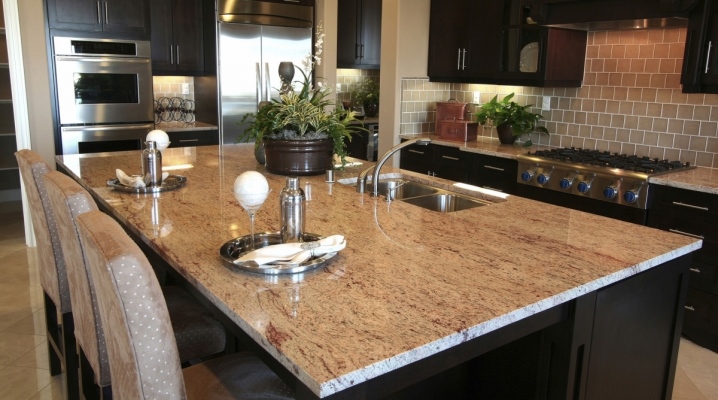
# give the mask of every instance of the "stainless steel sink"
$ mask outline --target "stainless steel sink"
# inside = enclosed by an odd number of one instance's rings
[[[384,196],[390,200],[397,200],[422,196],[438,193],[439,189],[409,181],[403,180],[388,180],[378,182],[378,191],[379,195]]]
[[[444,213],[464,210],[491,204],[490,202],[456,194],[449,191],[418,183],[401,179],[383,180],[378,182],[378,193],[388,201],[400,201],[434,211]]]
[[[449,193],[438,193],[436,194],[402,199],[401,201],[421,207],[430,210],[445,213],[459,211],[492,204],[488,202]]]

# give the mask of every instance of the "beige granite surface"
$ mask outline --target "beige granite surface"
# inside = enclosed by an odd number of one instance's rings
[[[172,122],[162,122],[155,125],[155,129],[163,130],[166,132],[193,131],[202,130],[218,129],[217,125],[210,124],[197,121],[190,123],[174,121]]]
[[[694,169],[656,176],[649,178],[649,183],[675,187],[690,190],[714,194],[718,194],[718,169],[712,168],[698,167]]]
[[[321,398],[449,348],[699,248],[701,240],[511,196],[491,205],[447,214],[436,213],[397,200],[391,203],[356,192],[353,186],[324,183],[324,175],[300,179],[307,196],[306,231],[323,235],[344,234],[348,247],[320,269],[290,276],[268,276],[231,269],[219,257],[219,248],[230,239],[249,233],[249,219],[231,193],[235,178],[244,170],[258,170],[266,176],[273,191],[256,217],[256,231],[279,230],[279,195],[286,178],[268,173],[254,160],[252,144],[187,148],[184,162],[193,168],[172,171],[188,177],[186,187],[154,196],[117,192],[106,186],[117,167],[130,174],[140,171],[140,152],[121,152],[109,156],[81,155],[58,156],[58,162],[68,169],[125,223],[226,315]],[[386,168],[388,175],[435,182],[449,188],[452,182]],[[366,164],[337,171],[337,179],[348,183]]]

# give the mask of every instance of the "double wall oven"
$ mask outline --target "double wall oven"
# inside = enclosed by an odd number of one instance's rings
[[[68,154],[141,149],[146,134],[154,128],[152,76],[149,41],[77,38],[55,36],[53,40],[55,59],[56,89],[62,154]]]

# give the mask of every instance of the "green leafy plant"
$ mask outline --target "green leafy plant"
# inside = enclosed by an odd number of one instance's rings
[[[256,147],[265,140],[309,140],[330,138],[333,143],[334,152],[342,161],[343,166],[346,162],[346,140],[350,140],[353,133],[366,130],[361,123],[351,124],[356,120],[354,112],[346,112],[336,105],[329,97],[331,90],[326,86],[319,85],[314,86],[311,79],[315,63],[319,63],[319,57],[323,35],[318,29],[317,50],[316,55],[311,55],[303,62],[305,69],[294,67],[302,73],[301,89],[297,92],[293,89],[284,94],[280,95],[279,99],[273,99],[260,108],[257,113],[251,113],[245,114],[240,123],[250,123],[236,142],[246,142],[255,141]]]
[[[356,89],[352,91],[352,97],[355,103],[363,105],[372,102],[378,104],[379,100],[379,85],[375,80],[371,78],[367,78],[360,83]]]
[[[528,110],[532,105],[522,106],[511,100],[514,96],[513,92],[499,101],[497,95],[493,97],[490,101],[480,106],[475,113],[478,122],[483,125],[492,124],[491,126],[511,125],[513,131],[513,135],[518,137],[533,132],[543,133],[548,135],[549,133],[545,127],[536,125],[539,120],[543,119],[542,114],[533,113]],[[524,146],[530,146],[531,142],[529,138],[524,144]]]

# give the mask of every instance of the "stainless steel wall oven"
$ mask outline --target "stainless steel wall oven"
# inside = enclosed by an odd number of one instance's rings
[[[62,154],[141,149],[144,137],[153,127],[153,97],[150,46],[148,41],[59,37],[53,37],[55,60],[55,73],[58,110],[62,148]]]

